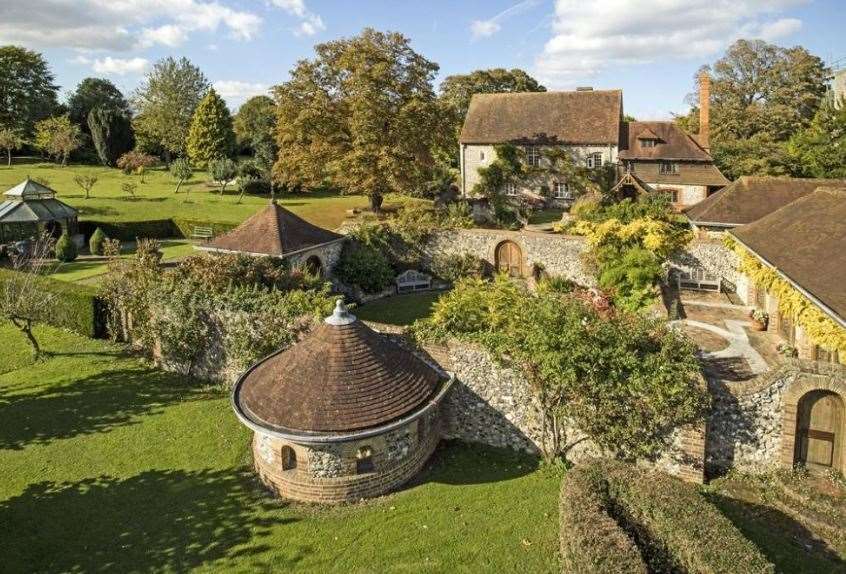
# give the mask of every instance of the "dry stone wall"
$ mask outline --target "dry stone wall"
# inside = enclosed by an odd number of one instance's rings
[[[692,241],[683,252],[670,261],[671,268],[686,271],[701,269],[722,278],[725,287],[730,291],[739,291],[738,284],[742,282],[741,275],[737,270],[739,260],[736,254],[725,246],[721,240],[698,238]]]

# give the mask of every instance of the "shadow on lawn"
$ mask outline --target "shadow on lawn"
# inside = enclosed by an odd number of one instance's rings
[[[117,369],[78,379],[63,385],[42,385],[31,392],[17,393],[15,386],[0,387],[0,449],[21,449],[30,444],[44,443],[85,434],[107,432],[117,426],[136,424],[138,417],[158,412],[166,405],[185,400],[205,400],[219,398],[219,393],[189,386],[190,382],[174,374],[143,367],[135,369]],[[102,361],[109,359],[97,354]]]
[[[175,470],[150,470],[126,479],[105,476],[74,482],[43,482],[31,485],[21,494],[0,503],[0,524],[5,525],[0,544],[4,572],[92,572],[96,571],[137,572],[184,571],[220,559],[248,560],[270,548],[261,541],[268,536],[270,527],[295,521],[267,513],[274,505],[262,500],[262,495],[244,471],[203,469],[197,471]],[[292,566],[303,558],[296,554],[288,564],[274,563],[274,567]],[[248,543],[248,548],[235,548]]]
[[[723,495],[712,494],[707,497],[738,529],[748,539],[753,543],[776,568],[778,572],[803,573],[846,572],[846,564],[828,544],[792,517],[778,509]]]
[[[500,448],[484,445],[476,445],[457,440],[442,440],[422,471],[402,488],[405,489],[429,482],[455,485],[468,485],[500,482],[519,478],[539,469],[539,459],[534,456],[504,448]]]

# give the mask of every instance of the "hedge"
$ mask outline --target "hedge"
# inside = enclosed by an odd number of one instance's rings
[[[574,484],[563,487],[561,505],[562,512],[561,539],[564,572],[623,572],[615,568],[631,568],[632,555],[624,555],[609,564],[597,561],[603,558],[597,554],[606,551],[600,544],[625,545],[606,518],[625,530],[637,546],[649,572],[686,572],[690,574],[769,574],[774,572],[774,567],[750,540],[745,538],[732,522],[702,496],[695,486],[668,475],[617,462],[606,461],[594,464],[583,470],[572,470],[576,475]],[[595,521],[594,531],[602,535],[609,533],[615,539],[605,542],[587,542],[584,537],[591,535],[591,521]],[[603,510],[607,510],[607,516],[598,516]]]
[[[560,549],[563,572],[577,574],[605,573],[610,574],[646,574],[648,570],[635,543],[608,513],[607,504],[607,486],[597,466],[576,467],[568,472],[562,484],[560,500]]]
[[[107,237],[124,241],[133,241],[137,238],[159,239],[178,238],[190,238],[195,227],[211,227],[215,236],[226,232],[236,227],[238,224],[176,218],[178,219],[168,219],[137,221],[111,222],[105,222],[93,220],[79,221],[80,232],[88,238],[93,234],[97,227],[101,228]]]
[[[43,316],[38,320],[53,326],[67,329],[88,337],[105,337],[107,333],[105,320],[106,316],[104,302],[98,297],[95,289],[91,287],[57,280],[46,277],[36,277],[34,284],[37,288],[47,290],[57,295],[58,299],[56,306],[45,310]],[[7,269],[0,269],[0,284],[4,283],[19,272]]]

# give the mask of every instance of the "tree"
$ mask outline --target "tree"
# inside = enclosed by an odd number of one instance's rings
[[[46,62],[41,54],[16,46],[1,46],[0,51],[0,103],[0,128],[12,129],[25,138],[31,137],[36,122],[52,115],[56,109],[58,88],[53,82],[54,78]]]
[[[806,177],[829,178],[846,178],[846,101],[841,100],[838,106],[831,96],[824,101],[808,128],[794,135],[789,144],[789,151],[794,160],[794,175]]]
[[[55,244],[55,253],[56,259],[63,263],[68,263],[74,261],[78,256],[78,251],[76,246],[69,234],[65,229]]]
[[[236,183],[239,193],[236,203],[240,204],[247,190],[258,178],[255,173],[255,168],[248,162],[243,162],[239,165],[238,176]]]
[[[193,117],[188,135],[187,146],[188,156],[199,168],[205,168],[212,159],[231,156],[235,147],[235,135],[232,125],[232,118],[224,101],[212,87],[197,107]]]
[[[732,179],[741,175],[785,173],[789,168],[783,164],[787,155],[775,148],[782,149],[791,136],[809,125],[821,103],[825,93],[827,71],[821,59],[800,47],[784,48],[758,40],[737,40],[713,66],[711,90],[711,147],[720,167],[727,176]],[[777,161],[756,162],[753,157],[775,152]],[[692,104],[699,104],[694,96]],[[747,146],[744,142],[754,142]]]
[[[0,128],[0,148],[6,152],[7,156],[7,166],[11,168],[12,156],[12,152],[22,146],[24,142],[23,139],[18,132],[10,128]]]
[[[65,166],[70,153],[79,148],[82,143],[82,135],[79,126],[71,122],[67,115],[46,118],[38,122],[35,129],[35,146],[57,162],[61,160],[61,166]]]
[[[108,239],[100,227],[97,227],[95,231],[91,236],[89,240],[89,250],[92,255],[103,255],[104,251],[104,247]]]
[[[234,130],[236,137],[237,145],[242,149],[246,148],[255,151],[256,142],[273,137],[276,124],[276,110],[274,102],[269,96],[259,95],[251,98],[242,104],[234,118]]]
[[[102,108],[117,111],[127,118],[130,116],[129,104],[119,89],[110,80],[99,78],[85,78],[77,87],[68,99],[68,113],[71,120],[82,127],[86,132],[89,128],[88,124],[89,114],[96,108]]]
[[[18,253],[11,256],[12,269],[14,272],[6,275],[0,285],[0,317],[12,323],[26,338],[32,348],[33,357],[37,360],[41,354],[41,347],[33,331],[33,324],[49,316],[55,316],[65,310],[58,308],[59,299],[55,291],[43,288],[40,282],[42,276],[50,273],[55,266],[51,261],[51,255],[54,249],[54,240],[50,235],[45,233],[38,238],[26,253]]]
[[[136,111],[135,128],[142,138],[147,139],[161,146],[168,162],[171,155],[185,155],[188,134],[195,109],[209,87],[209,82],[202,72],[185,57],[179,60],[169,57],[157,62],[142,84],[135,93],[132,99],[133,106]]]
[[[121,186],[122,191],[127,194],[134,199],[135,197],[135,193],[137,189],[138,185],[133,182],[124,182]]]
[[[74,182],[81,188],[82,188],[85,194],[85,199],[90,199],[90,192],[93,187],[98,181],[98,177],[93,174],[79,174],[74,177]]]
[[[186,158],[178,158],[170,165],[170,172],[173,178],[177,180],[177,185],[174,193],[179,193],[179,189],[185,181],[193,177],[193,170],[189,160]]]
[[[431,151],[441,122],[432,84],[438,66],[418,54],[410,47],[408,39],[397,33],[384,33],[366,28],[359,36],[320,44],[315,47],[316,58],[299,62],[289,81],[275,88],[278,113],[277,130],[278,158],[274,167],[274,180],[287,185],[315,187],[327,184],[337,187],[344,193],[367,195],[374,210],[380,209],[384,194],[391,192],[407,192],[420,186],[429,178],[434,164]]]
[[[227,186],[232,179],[235,178],[238,172],[237,165],[231,158],[218,158],[213,160],[209,164],[209,172],[213,180],[220,183],[221,187],[220,195],[223,195]]]
[[[134,144],[134,139],[131,121],[126,113],[120,109],[97,106],[90,111],[87,120],[88,129],[101,162],[104,166],[113,166],[120,156],[131,150]]]

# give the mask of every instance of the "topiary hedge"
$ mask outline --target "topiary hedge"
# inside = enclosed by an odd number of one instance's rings
[[[81,233],[90,238],[98,227],[110,238],[126,241],[133,241],[137,238],[159,239],[180,238],[190,238],[195,227],[211,227],[215,237],[236,227],[236,223],[213,222],[198,220],[177,218],[155,220],[114,222],[88,221],[81,221],[79,224]]]
[[[562,484],[560,500],[560,549],[563,572],[578,574],[627,574],[648,573],[647,568],[635,543],[608,513],[607,504],[607,485],[599,468],[595,466],[576,467],[568,472]]]
[[[608,550],[602,544],[626,545],[608,521],[614,522],[625,531],[637,547],[648,572],[686,572],[690,574],[771,574],[774,568],[752,542],[745,538],[729,519],[703,497],[695,486],[668,475],[622,463],[605,461],[571,471],[562,489],[561,541],[564,572],[608,572],[640,570],[616,570],[612,568],[631,567],[632,555],[620,553],[620,562],[603,563],[601,553]],[[604,542],[585,540],[592,530],[612,539]]]
[[[91,287],[57,280],[46,277],[36,277],[34,283],[35,288],[48,290],[58,296],[56,308],[45,309],[43,315],[37,320],[55,327],[67,329],[88,337],[97,338],[102,338],[106,336],[106,318],[105,307],[96,290]],[[18,272],[7,269],[0,269],[0,286]]]

